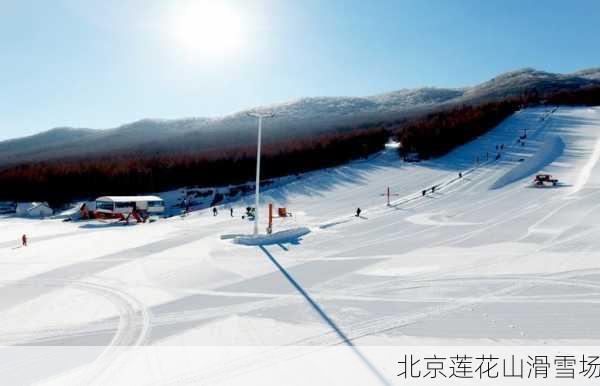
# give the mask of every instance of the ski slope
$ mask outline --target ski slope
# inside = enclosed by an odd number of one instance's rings
[[[137,384],[190,383],[249,384],[258,374],[274,376],[273,365],[301,354],[310,359],[316,349],[352,343],[354,348],[327,371],[340,371],[359,385],[368,359],[360,357],[361,346],[483,345],[522,346],[563,345],[599,345],[600,306],[600,108],[574,107],[542,107],[519,111],[489,133],[439,159],[414,164],[402,163],[393,149],[341,167],[311,173],[263,192],[260,229],[266,229],[266,203],[288,208],[294,216],[274,221],[278,239],[258,246],[237,245],[227,235],[251,234],[253,224],[241,219],[241,212],[255,200],[251,195],[234,203],[234,218],[224,206],[216,217],[208,210],[143,225],[125,226],[99,222],[70,222],[0,218],[0,345],[43,347],[95,347],[96,352],[31,372],[22,371],[35,357],[0,366],[0,370],[32,382],[69,383],[81,375],[113,384],[128,384],[134,376]],[[163,367],[159,373],[114,367],[118,357],[137,347],[172,348],[177,352],[196,347],[211,348],[214,364],[205,366]],[[532,188],[530,179],[538,172],[553,174],[562,183],[554,188]],[[18,241],[23,233],[29,235],[30,245],[19,249]],[[389,208],[383,196],[388,186],[395,195]],[[349,384],[342,375],[329,379],[330,384]],[[523,145],[516,141],[528,129]],[[294,229],[309,228],[293,237]],[[353,216],[357,207],[362,209],[361,217]],[[294,287],[286,274],[302,289]]]

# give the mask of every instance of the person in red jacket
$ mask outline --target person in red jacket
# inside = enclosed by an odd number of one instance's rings
[[[22,246],[25,246],[23,247],[27,246],[27,237],[24,233],[22,236]]]

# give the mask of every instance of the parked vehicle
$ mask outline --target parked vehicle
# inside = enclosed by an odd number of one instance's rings
[[[533,181],[534,186],[538,187],[542,187],[548,185],[557,186],[558,182],[558,179],[552,177],[551,175],[547,174],[539,174],[537,175],[536,175]]]

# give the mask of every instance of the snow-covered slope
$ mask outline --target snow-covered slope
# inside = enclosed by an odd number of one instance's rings
[[[588,69],[579,71],[574,73],[576,75],[587,79],[600,80],[600,68],[591,68],[593,69]]]
[[[98,354],[50,366],[37,366],[38,357],[23,357],[18,368],[1,368],[8,374],[21,371],[22,380],[71,380],[83,374],[106,383],[179,382],[247,384],[258,377],[266,384],[286,383],[286,372],[276,370],[298,358],[318,358],[322,347],[344,342],[322,315],[326,315],[358,348],[370,345],[398,346],[417,345],[599,345],[600,281],[598,254],[600,247],[600,108],[546,108],[521,110],[487,134],[441,158],[417,164],[402,163],[393,149],[338,168],[309,173],[265,191],[260,205],[260,230],[266,229],[267,202],[289,209],[293,216],[275,219],[274,232],[309,227],[311,233],[260,247],[238,245],[220,236],[252,233],[252,224],[241,218],[242,210],[254,200],[250,195],[233,203],[234,218],[224,206],[216,217],[208,210],[137,226],[124,226],[101,222],[30,221],[11,218],[0,219],[0,325],[0,342],[7,344],[106,346],[101,369],[88,365],[73,372],[76,366],[88,364]],[[366,359],[341,346],[348,354],[329,366],[293,373],[297,383],[306,384],[313,373],[336,384],[371,384],[363,379]],[[557,188],[533,188],[529,180],[537,172],[551,173],[562,182]],[[155,351],[136,354],[136,366],[128,366],[117,360],[135,345],[152,345]],[[168,359],[193,352],[195,346],[214,346],[204,362],[189,358],[173,362]],[[396,358],[372,361],[394,382]],[[29,247],[15,248],[23,232],[31,238]],[[519,171],[516,178],[495,187],[509,171]],[[394,195],[388,208],[382,195],[389,186]],[[528,133],[523,146],[517,141],[526,127]],[[280,269],[284,269],[300,288],[294,287]],[[559,143],[563,144],[560,153],[547,144]],[[357,206],[362,209],[361,217],[353,216]],[[21,369],[33,367],[38,371],[23,373]]]

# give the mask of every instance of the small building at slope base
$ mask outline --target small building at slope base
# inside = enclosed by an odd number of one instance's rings
[[[54,212],[52,208],[46,203],[34,202],[30,202],[26,203],[18,203],[15,210],[16,215],[21,217],[36,218],[44,218],[52,216]]]
[[[163,200],[157,196],[105,196],[96,199],[95,208],[95,215],[98,217],[106,217],[126,219],[132,216],[139,221],[139,218],[146,218],[151,215],[161,215],[165,210],[165,205]]]

